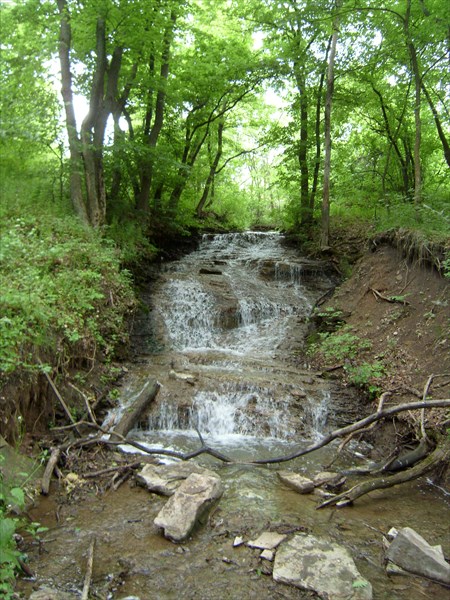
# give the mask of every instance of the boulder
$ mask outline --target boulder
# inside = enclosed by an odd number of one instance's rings
[[[431,547],[419,534],[409,527],[406,527],[399,530],[397,535],[390,545],[386,553],[386,558],[408,572],[428,578],[446,585],[450,585],[450,566],[445,560],[440,546]]]
[[[192,530],[197,520],[208,510],[215,500],[221,497],[223,490],[222,482],[218,476],[196,473],[192,473],[186,480],[181,483],[176,491],[170,498],[154,520],[155,525],[164,529],[164,533],[165,537],[176,542],[180,542],[186,539]]]
[[[247,542],[247,546],[254,548],[272,550],[276,548],[281,542],[285,540],[287,536],[284,534],[279,534],[275,532],[271,532],[267,531],[262,533],[257,539]]]
[[[313,481],[296,473],[288,471],[280,471],[277,473],[280,480],[289,487],[301,494],[306,494],[310,493],[314,490],[315,486]]]
[[[305,590],[313,591],[323,598],[330,600],[372,600],[372,586],[358,571],[352,558],[345,548],[326,540],[320,540],[311,535],[303,534],[297,534],[280,546],[277,551],[274,564],[273,577],[275,581],[292,585]]]
[[[168,496],[173,495],[175,491],[180,485],[184,481],[193,473],[206,475],[214,477],[214,473],[190,461],[170,464],[166,465],[160,465],[146,464],[140,472],[136,476],[137,482],[152,492]]]

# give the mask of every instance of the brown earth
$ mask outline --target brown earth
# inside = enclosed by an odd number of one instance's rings
[[[327,299],[317,310],[322,314],[341,312],[350,332],[362,340],[368,340],[370,348],[359,352],[354,360],[340,362],[318,357],[322,367],[343,366],[338,372],[347,383],[351,378],[346,370],[352,363],[372,365],[379,362],[385,371],[382,376],[369,380],[382,392],[390,392],[392,400],[398,403],[422,397],[429,377],[434,375],[427,397],[450,399],[450,281],[439,274],[434,267],[407,260],[400,249],[384,244],[371,252],[366,254],[355,264],[351,277],[336,289],[332,297]],[[439,419],[442,412],[436,409],[435,419]],[[340,329],[333,335],[339,335]]]

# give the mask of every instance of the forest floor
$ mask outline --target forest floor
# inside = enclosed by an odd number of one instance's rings
[[[140,488],[133,488],[133,479],[128,480],[114,492],[114,473],[104,473],[91,480],[83,480],[81,473],[101,471],[106,468],[132,462],[133,457],[102,449],[88,452],[70,454],[59,480],[53,484],[49,496],[30,510],[31,519],[51,528],[40,543],[25,540],[25,547],[36,578],[19,581],[17,592],[24,599],[42,585],[63,589],[68,594],[67,599],[78,597],[86,568],[86,559],[93,528],[100,528],[91,592],[93,598],[121,598],[133,594],[144,600],[151,598],[275,598],[312,598],[312,594],[277,584],[268,578],[261,577],[266,568],[250,549],[239,550],[242,561],[231,558],[227,537],[238,530],[236,523],[221,523],[214,515],[209,519],[214,533],[200,536],[193,544],[175,546],[152,530],[151,540],[148,535],[150,504],[152,515],[164,502]],[[352,273],[317,310],[324,315],[339,315],[347,329],[339,329],[330,336],[339,336],[344,331],[365,342],[351,360],[332,350],[327,356],[318,353],[313,360],[314,367],[348,386],[354,385],[355,372],[352,367],[365,365],[361,377],[361,392],[370,385],[377,386],[375,397],[367,401],[367,414],[374,411],[376,396],[389,391],[388,403],[412,402],[423,396],[434,399],[450,397],[450,336],[449,323],[450,283],[429,266],[408,261],[399,250],[384,244],[369,251],[359,249],[361,255],[352,268]],[[416,425],[417,417],[406,415],[401,423],[378,429],[377,442],[387,448],[396,446],[400,435],[411,425]],[[428,582],[415,582],[417,596],[406,588],[404,597],[399,585],[398,595],[378,595],[379,598],[402,598],[437,597],[442,588]],[[446,418],[441,409],[427,413],[428,423],[439,426]],[[329,519],[320,511],[308,517],[312,529],[322,518],[326,529]],[[282,515],[277,520],[278,530],[296,525]],[[249,532],[262,524],[250,521],[242,524]],[[152,581],[153,590],[142,590],[142,581]],[[203,580],[202,569],[206,563],[210,577]],[[153,458],[138,456],[137,460],[148,463]],[[172,592],[164,591],[169,581]],[[345,531],[343,522],[335,526]]]

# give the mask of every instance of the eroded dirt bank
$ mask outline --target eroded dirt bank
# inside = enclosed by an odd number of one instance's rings
[[[183,545],[175,545],[164,539],[152,522],[165,500],[136,486],[131,477],[114,492],[114,473],[100,473],[103,469],[136,460],[147,461],[151,458],[133,457],[97,449],[86,453],[70,452],[59,480],[53,483],[50,495],[29,512],[32,519],[50,527],[39,544],[24,541],[36,579],[18,583],[18,593],[26,598],[44,583],[79,597],[85,575],[88,549],[93,536],[96,540],[91,598],[120,598],[135,594],[142,600],[173,598],[216,600],[224,598],[313,598],[311,594],[274,582],[270,576],[272,564],[259,558],[259,553],[244,546],[234,549],[231,544],[237,534],[249,540],[265,529],[282,532],[309,531],[343,543],[350,549],[362,574],[373,583],[375,598],[409,600],[427,597],[444,597],[447,592],[440,586],[419,578],[386,577],[382,563],[381,534],[391,526],[411,526],[434,544],[442,543],[445,555],[450,555],[447,523],[450,519],[448,496],[425,481],[411,482],[390,490],[375,492],[359,500],[353,507],[316,511],[317,500],[314,496],[303,497],[279,484],[274,468],[213,466],[225,482],[226,494],[207,520]],[[405,260],[401,252],[388,245],[382,245],[364,255],[354,267],[352,276],[318,307],[319,311],[337,314],[358,338],[371,341],[358,354],[358,361],[372,365],[376,362],[383,363],[382,373],[371,382],[382,392],[391,392],[389,402],[410,401],[421,395],[430,375],[435,375],[428,393],[435,398],[449,398],[450,392],[450,343],[448,311],[450,296],[448,282],[431,269]],[[349,366],[353,360],[335,356],[316,356],[314,366],[350,386]],[[373,457],[383,454],[379,445],[383,439],[383,450],[394,447],[405,433],[406,427],[397,422],[393,426],[377,428]],[[324,467],[332,458],[335,451],[329,450],[309,461],[292,464],[289,468],[309,473]],[[428,417],[436,428],[446,419],[441,410]],[[292,362],[305,362],[300,345],[293,353]],[[365,400],[367,413],[374,409],[373,401]],[[82,475],[100,472],[91,480]],[[356,389],[357,396],[363,398],[363,390]],[[409,416],[409,427],[416,418]],[[67,474],[77,472],[78,479]]]

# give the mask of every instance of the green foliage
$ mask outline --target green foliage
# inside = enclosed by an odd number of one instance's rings
[[[377,361],[373,363],[369,363],[365,362],[358,365],[347,365],[344,367],[349,376],[349,382],[357,387],[363,388],[368,390],[370,397],[374,397],[379,393],[380,388],[377,384],[377,380],[380,380],[385,374],[385,367],[382,362]]]
[[[8,600],[13,598],[14,582],[17,572],[20,571],[20,561],[26,560],[26,556],[17,549],[14,536],[19,531],[26,531],[35,539],[39,539],[39,535],[49,529],[36,522],[29,522],[21,517],[12,516],[10,509],[14,508],[14,514],[21,514],[26,509],[26,492],[28,484],[46,459],[48,453],[43,453],[31,473],[16,473],[12,481],[5,479],[1,467],[4,457],[0,454],[0,596]]]
[[[356,358],[360,352],[371,349],[371,343],[368,339],[362,338],[355,334],[350,326],[347,325],[332,333],[319,333],[319,342],[310,347],[310,353],[314,353],[319,352],[326,360],[333,361],[348,361]]]
[[[10,209],[4,206],[2,213],[0,260],[0,272],[3,283],[1,300],[0,337],[0,369],[8,373],[20,367],[29,370],[39,369],[39,354],[41,350],[58,348],[60,352],[67,351],[69,355],[76,346],[81,356],[93,356],[98,349],[109,356],[117,343],[124,339],[124,312],[132,306],[133,298],[128,274],[120,270],[118,257],[114,247],[95,232],[82,227],[78,220],[69,216],[56,216],[48,209],[39,213],[30,206],[23,212],[16,206]]]

